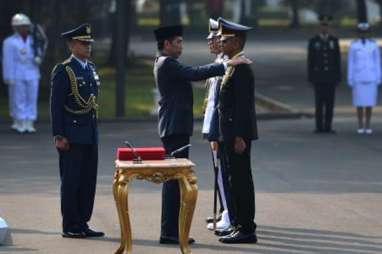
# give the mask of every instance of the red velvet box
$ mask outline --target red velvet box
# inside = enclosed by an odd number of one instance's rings
[[[165,149],[162,147],[142,147],[140,148],[134,148],[135,152],[140,156],[142,160],[164,160],[165,158]],[[118,160],[122,160],[126,161],[133,160],[134,158],[134,154],[132,149],[130,148],[125,147],[121,147],[117,149],[117,153],[116,155]]]

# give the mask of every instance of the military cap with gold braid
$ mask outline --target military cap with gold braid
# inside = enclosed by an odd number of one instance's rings
[[[225,40],[225,39],[238,36],[242,34],[244,34],[248,31],[253,29],[254,28],[250,27],[239,24],[229,21],[226,20],[222,18],[219,18],[218,21],[219,27],[218,34],[216,35],[221,36],[221,40]]]
[[[217,21],[211,18],[209,20],[209,34],[207,38],[208,40],[213,38],[217,36],[219,35],[217,35],[218,33],[219,25]]]
[[[69,40],[76,40],[88,42],[94,42],[94,40],[92,37],[92,33],[90,24],[86,23],[85,23],[74,29],[63,33],[62,32],[61,36]]]

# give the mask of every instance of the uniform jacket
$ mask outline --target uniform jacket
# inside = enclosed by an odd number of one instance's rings
[[[11,36],[6,38],[3,43],[3,80],[35,80],[40,78],[40,74],[38,66],[35,62],[34,58],[35,58],[32,47],[33,41],[32,36],[28,35],[25,42],[19,34],[16,33]]]
[[[221,79],[220,81],[215,88],[214,94],[214,105],[210,121],[210,126],[209,131],[207,137],[208,141],[219,141],[220,134],[219,119],[219,109],[218,111],[219,98],[221,82]]]
[[[187,135],[191,136],[193,131],[193,94],[191,85],[191,81],[196,81],[206,79],[213,76],[223,75],[225,71],[224,64],[213,64],[197,67],[191,67],[180,64],[177,60],[171,57],[162,55],[156,58],[154,66],[154,77],[160,94],[159,107],[159,134],[161,138],[173,135]]]
[[[317,35],[309,40],[308,49],[308,80],[312,83],[339,83],[341,80],[341,57],[339,44],[337,38],[331,35],[328,35],[327,39],[323,39],[321,35]]]
[[[254,76],[249,64],[242,64],[233,68],[230,76],[226,81],[224,76],[219,96],[219,103],[218,107],[219,111],[219,123],[222,137],[224,141],[230,140],[237,136],[246,139],[254,140],[258,138],[255,105]],[[229,75],[230,70],[227,70],[226,76]]]
[[[222,80],[222,77],[210,77],[206,82],[206,93],[205,100],[204,117],[202,129],[202,133],[205,135],[209,136],[210,131],[215,131],[211,129],[214,128],[218,131],[218,126],[214,125],[212,125],[213,116],[215,112],[217,109],[217,92],[220,88],[220,84]],[[221,54],[216,57],[215,63],[222,63],[223,61],[223,55]]]
[[[364,43],[360,40],[354,40],[351,44],[348,54],[348,83],[351,87],[358,83],[368,83],[381,84],[381,71],[380,52],[378,44],[375,41],[367,39]]]
[[[60,64],[56,65],[52,73],[51,90],[51,116],[53,136],[60,135],[66,137],[69,141],[69,143],[84,144],[98,144],[97,118],[95,110],[91,110],[90,112],[83,114],[75,114],[65,109],[65,106],[74,111],[81,109],[72,93],[71,84],[68,74],[64,67],[69,66],[74,72],[78,86],[78,90],[81,97],[86,101],[88,100],[91,95],[97,96],[98,94],[99,83],[98,76],[96,73],[94,64],[88,62],[86,70],[75,58],[72,57]]]

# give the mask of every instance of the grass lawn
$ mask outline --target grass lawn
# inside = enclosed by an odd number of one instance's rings
[[[125,105],[126,119],[146,119],[151,118],[150,112],[151,112],[153,105],[153,95],[152,90],[155,85],[152,72],[152,64],[146,60],[142,60],[137,59],[134,65],[129,65],[127,68],[127,72],[125,93]],[[98,70],[101,80],[101,87],[99,92],[100,118],[103,119],[115,119],[115,70],[108,66],[100,66]],[[39,109],[39,115],[38,119],[45,121],[49,120],[49,87],[45,86],[40,86]],[[195,117],[202,117],[202,106],[204,94],[204,87],[199,85],[194,87],[194,111]],[[1,88],[0,99],[0,120],[4,119],[9,120],[8,107],[8,99],[5,91]]]

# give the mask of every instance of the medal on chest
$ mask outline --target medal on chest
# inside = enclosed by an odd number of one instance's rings
[[[334,48],[334,41],[330,40],[329,43],[329,48],[333,50]]]
[[[93,67],[94,66],[91,66],[91,70],[93,75],[93,77],[96,82],[97,87],[101,86],[100,85],[100,80],[99,75],[98,75]]]
[[[26,48],[21,48],[19,51],[21,55],[26,55],[27,53],[27,52]]]

